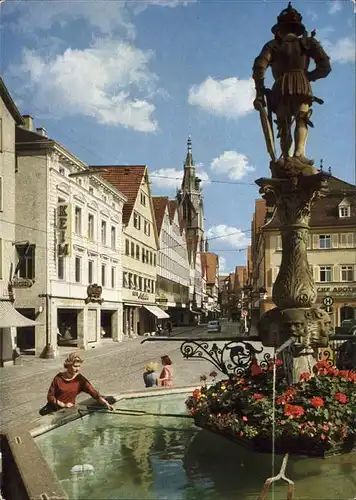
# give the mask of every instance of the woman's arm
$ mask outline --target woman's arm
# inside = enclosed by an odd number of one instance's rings
[[[82,376],[83,378],[82,391],[88,394],[94,399],[106,405],[109,409],[113,409],[113,408],[107,401],[104,397],[100,395],[100,394],[84,376]]]

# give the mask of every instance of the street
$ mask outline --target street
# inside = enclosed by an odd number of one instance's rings
[[[180,342],[147,342],[141,344],[143,337],[138,338],[126,340],[121,343],[104,343],[99,347],[80,352],[85,360],[82,369],[83,373],[99,391],[106,395],[116,394],[122,391],[141,390],[144,386],[142,376],[144,365],[150,361],[160,361],[160,356],[167,353],[172,359],[174,371],[174,386],[200,385],[200,375],[208,373],[214,368],[208,361],[194,359],[190,360],[184,360],[180,351]],[[59,358],[52,360],[47,360],[31,357],[23,357],[22,365],[6,367],[0,370],[0,401],[1,409],[0,418],[1,424],[0,429],[3,433],[10,425],[20,424],[38,417],[38,411],[46,402],[47,390],[54,375],[63,369],[63,361],[71,349],[61,348]],[[201,325],[197,327],[183,327],[174,329],[171,335],[188,336],[203,336],[206,332],[206,325]],[[229,323],[222,321],[222,335],[235,333],[238,323]],[[80,394],[78,401],[84,400],[89,397],[85,394]]]

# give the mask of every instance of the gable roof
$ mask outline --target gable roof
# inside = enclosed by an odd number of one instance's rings
[[[22,116],[14,102],[2,78],[0,76],[0,96],[1,98],[8,110],[11,114],[14,120],[17,125],[22,125],[24,124],[24,120]]]
[[[170,218],[171,222],[173,222],[174,216],[177,209],[178,211],[178,204],[177,200],[173,199],[168,201],[168,206]]]
[[[152,199],[155,215],[158,235],[160,235],[166,208],[169,202],[169,200],[167,196],[155,196],[157,197],[152,197]]]
[[[127,201],[124,205],[123,212],[123,224],[128,225],[137,197],[142,181],[147,172],[147,167],[144,165],[132,165],[128,166],[124,165],[90,165],[90,168],[101,169],[104,170],[97,175],[99,175],[127,197]]]
[[[206,276],[206,280],[207,284],[215,285],[217,275],[218,267],[218,254],[203,252],[205,253],[201,253],[202,268],[205,270]]]

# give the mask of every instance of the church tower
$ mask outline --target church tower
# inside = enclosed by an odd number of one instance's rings
[[[199,309],[201,307],[202,285],[201,262],[200,254],[204,251],[204,217],[203,196],[201,186],[201,180],[196,175],[196,170],[193,159],[191,138],[189,135],[187,143],[187,152],[184,167],[184,173],[181,188],[177,193],[177,197],[181,215],[186,233],[188,257],[190,265],[191,275],[191,281],[195,284],[191,293],[195,296],[194,301],[195,307]]]

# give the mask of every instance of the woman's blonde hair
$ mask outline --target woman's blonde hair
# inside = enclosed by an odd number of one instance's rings
[[[151,362],[147,364],[144,369],[145,369],[145,371],[149,372],[153,372],[157,370],[158,366],[158,364],[154,362]]]
[[[70,353],[67,357],[64,362],[64,367],[67,368],[75,363],[79,363],[82,364],[84,360],[75,352],[74,353]]]

